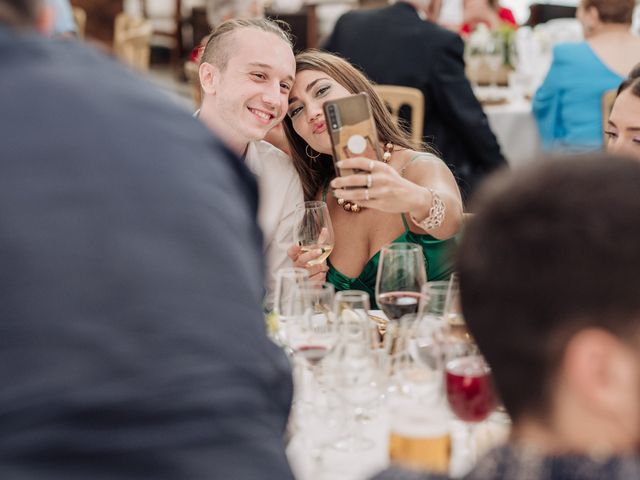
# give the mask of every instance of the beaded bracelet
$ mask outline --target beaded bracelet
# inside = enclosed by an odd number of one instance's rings
[[[416,220],[410,213],[410,217],[413,223],[425,231],[431,230],[439,227],[443,224],[445,216],[445,204],[437,193],[432,188],[427,188],[432,197],[432,200],[428,215],[421,221]]]

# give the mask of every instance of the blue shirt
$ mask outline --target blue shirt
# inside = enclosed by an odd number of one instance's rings
[[[532,106],[544,148],[548,150],[553,149],[581,151],[601,148],[603,144],[602,121],[602,95],[608,90],[616,88],[624,78],[609,69],[593,51],[587,42],[558,44],[553,51],[553,61],[545,80],[535,94]]]

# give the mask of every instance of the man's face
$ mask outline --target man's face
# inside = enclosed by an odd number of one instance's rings
[[[263,139],[269,130],[282,120],[287,110],[289,92],[293,84],[295,73],[295,58],[289,45],[275,34],[251,28],[245,28],[232,33],[233,37],[227,44],[230,50],[228,63],[223,71],[216,69],[217,74],[214,78],[213,111],[217,114],[219,127],[226,130],[222,136],[237,144]]]

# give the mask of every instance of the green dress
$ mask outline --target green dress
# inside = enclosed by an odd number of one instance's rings
[[[405,215],[401,214],[405,231],[391,243],[400,243],[405,242],[417,244],[422,248],[425,260],[425,265],[428,281],[446,280],[454,270],[454,256],[457,240],[455,236],[446,240],[440,240],[426,234],[422,235],[410,231]],[[369,293],[372,309],[378,309],[375,297],[375,288],[380,252],[378,251],[368,260],[359,276],[355,278],[348,277],[339,271],[327,259],[328,270],[326,278],[328,282],[334,285],[336,291],[345,290],[361,290]],[[323,191],[323,201],[326,201],[327,187]]]

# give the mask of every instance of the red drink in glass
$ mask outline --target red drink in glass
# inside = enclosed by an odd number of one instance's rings
[[[455,415],[461,420],[467,422],[479,422],[487,418],[497,404],[492,385],[490,369],[481,356],[473,355],[452,360],[447,363],[446,374],[446,385],[448,402]]]

